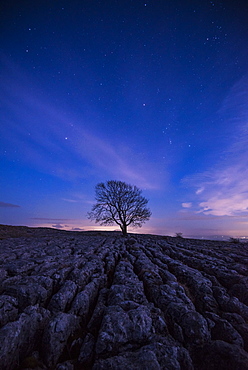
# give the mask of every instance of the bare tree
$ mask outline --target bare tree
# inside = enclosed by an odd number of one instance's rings
[[[141,227],[143,223],[150,219],[151,214],[150,210],[146,207],[148,200],[141,195],[141,191],[138,187],[130,185],[124,182],[111,180],[104,183],[97,184],[95,189],[96,193],[96,197],[95,198],[97,202],[92,208],[91,212],[88,213],[88,218],[102,225],[111,225],[115,224],[119,225],[122,231],[123,235],[127,235],[127,228],[129,225]]]

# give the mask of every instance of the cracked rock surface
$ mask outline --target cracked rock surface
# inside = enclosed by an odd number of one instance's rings
[[[45,369],[68,370],[79,369],[172,370],[189,369],[248,370],[248,246],[244,243],[221,242],[132,234],[124,238],[117,233],[94,233],[66,232],[54,230],[21,228],[13,238],[6,231],[0,242],[0,370],[25,369]]]

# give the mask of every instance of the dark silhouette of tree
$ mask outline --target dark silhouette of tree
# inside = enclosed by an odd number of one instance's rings
[[[127,227],[130,225],[139,227],[150,218],[151,214],[150,210],[146,207],[148,200],[141,195],[142,191],[138,187],[130,185],[124,182],[111,180],[104,183],[97,184],[95,190],[96,194],[95,198],[97,202],[92,208],[91,212],[88,213],[88,218],[102,225],[111,225],[115,224],[119,225],[124,236],[127,234]]]

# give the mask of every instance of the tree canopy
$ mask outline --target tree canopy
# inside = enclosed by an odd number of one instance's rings
[[[151,215],[151,211],[146,207],[148,200],[140,194],[143,192],[137,187],[121,181],[110,180],[105,183],[100,183],[96,185],[95,191],[96,195],[95,198],[97,203],[92,208],[91,212],[88,213],[88,218],[102,225],[110,225],[117,224],[121,228],[123,235],[127,235],[127,227],[130,225],[136,227],[141,227],[144,222],[148,221]]]

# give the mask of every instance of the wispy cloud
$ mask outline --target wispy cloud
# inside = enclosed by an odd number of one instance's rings
[[[192,207],[192,203],[190,202],[184,202],[183,204],[182,202],[182,207],[185,208],[191,208]]]
[[[58,218],[43,218],[35,217],[30,219],[33,219],[31,220],[42,221],[52,222],[56,222],[65,221],[63,222],[75,221],[75,219]]]
[[[62,198],[63,201],[69,203],[79,203],[88,205],[89,203],[90,205],[94,204],[94,201],[88,199],[88,195],[81,193],[73,192],[70,194],[70,198]]]
[[[207,183],[205,192],[201,194],[206,197],[206,200],[199,203],[200,211],[206,214],[210,214],[218,216],[223,216],[225,215],[230,216],[238,214],[247,213],[248,215],[248,170],[244,163],[244,165],[229,166],[226,170],[216,170],[212,177],[212,181]]]
[[[1,99],[5,107],[5,117],[0,129],[7,146],[16,148],[22,160],[27,161],[37,168],[64,179],[71,180],[78,178],[87,177],[101,173],[113,178],[127,181],[147,189],[158,188],[160,180],[148,159],[140,158],[136,152],[119,142],[115,142],[101,135],[101,139],[94,131],[94,107],[90,107],[93,112],[86,117],[76,117],[69,111],[51,104],[43,96],[42,92],[32,86],[30,79],[15,66],[7,59],[3,57],[3,68],[5,72],[1,84]],[[87,106],[88,102],[83,103]]]
[[[13,204],[4,202],[0,202],[0,207],[7,208],[20,208],[20,206],[18,205]]]
[[[201,187],[197,189],[196,192],[197,195],[202,193],[204,191],[204,187]]]
[[[200,174],[194,175],[186,179],[186,182],[195,188],[195,193],[196,197],[192,196],[197,204],[198,212],[206,215],[223,216],[248,215],[248,104],[248,76],[246,76],[235,85],[223,103],[220,113],[227,120],[233,131],[232,134],[233,140],[223,153],[222,159],[216,162],[214,167]]]
[[[33,217],[35,218],[30,218],[30,219],[32,226],[39,227],[51,227],[53,228],[66,230],[81,229],[81,226],[85,224],[85,220],[75,219],[63,218],[59,218],[39,217]]]
[[[79,201],[74,199],[70,199],[62,198],[63,201],[70,203],[78,203]]]

